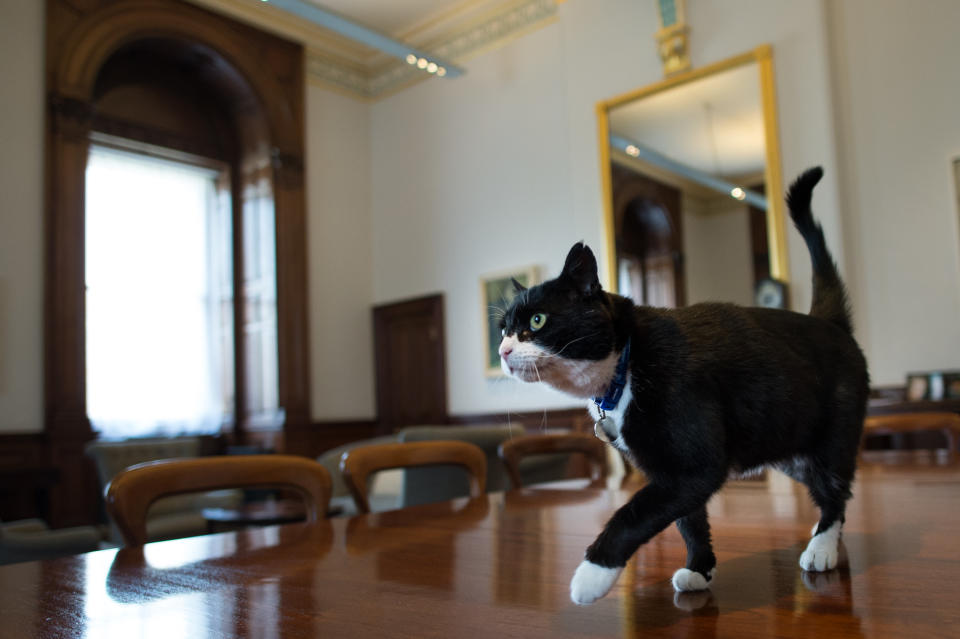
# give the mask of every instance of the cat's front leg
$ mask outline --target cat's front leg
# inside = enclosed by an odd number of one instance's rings
[[[672,583],[677,592],[684,592],[706,590],[715,573],[716,559],[712,549],[707,511],[705,504],[677,521],[677,526],[685,542],[687,550],[687,556],[686,567],[678,570],[673,574]]]
[[[610,518],[603,531],[587,550],[585,559],[578,567],[571,582],[570,591],[572,602],[579,604],[589,604],[604,596],[612,587],[621,573],[626,563],[639,547],[675,520],[705,503],[712,491],[696,483],[683,488],[678,485],[649,484],[639,491]]]

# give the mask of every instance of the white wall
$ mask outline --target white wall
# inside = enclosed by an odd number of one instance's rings
[[[42,429],[42,327],[43,288],[42,267],[43,185],[44,41],[44,3],[15,0],[0,0],[0,86],[3,92],[0,101],[0,248],[0,433],[38,431]]]
[[[495,412],[509,408],[556,406],[570,401],[544,389],[530,387],[522,394],[514,384],[484,378],[483,313],[480,296],[480,275],[537,264],[549,276],[556,276],[572,243],[584,238],[575,226],[569,198],[563,67],[557,56],[561,51],[560,30],[555,26],[538,30],[504,47],[470,61],[467,75],[457,80],[433,79],[372,106],[374,302],[381,303],[437,292],[445,294],[445,312],[449,410],[453,413]]]
[[[479,276],[533,263],[555,276],[571,243],[581,239],[601,249],[602,215],[594,106],[595,102],[662,78],[654,43],[655,3],[632,0],[569,0],[559,6],[558,21],[466,63],[467,75],[450,81],[430,80],[370,106],[311,86],[307,89],[308,224],[313,415],[318,419],[374,417],[374,387],[369,318],[371,304],[436,292],[446,295],[449,407],[454,415],[579,405],[540,388],[483,379]],[[813,200],[853,296],[858,337],[865,345],[876,383],[899,383],[908,370],[960,365],[960,237],[949,163],[960,151],[956,111],[960,90],[953,67],[960,54],[954,26],[960,23],[960,4],[947,0],[907,3],[896,0],[795,1],[787,0],[688,0],[692,62],[698,67],[770,42],[774,49],[785,181],[812,164],[823,164],[828,174]],[[42,421],[42,301],[43,3],[0,0],[0,142],[5,150],[0,159],[0,432],[37,431]],[[809,305],[809,258],[795,231],[789,230],[793,307]]]
[[[312,409],[314,419],[327,420],[373,417],[375,410],[371,311],[372,283],[369,105],[308,84],[306,94],[307,157],[306,162],[307,196],[309,315],[310,324]]]
[[[905,372],[960,366],[960,235],[956,194],[951,164],[960,154],[960,78],[956,72],[960,54],[960,4],[952,0],[905,2],[897,0],[849,0],[829,3],[840,155],[845,185],[845,221],[855,318],[875,384],[903,384]]]
[[[427,82],[374,105],[372,112],[374,292],[377,302],[438,291],[447,297],[447,341],[450,411],[456,414],[583,405],[579,402],[511,381],[492,383],[482,377],[481,311],[476,282],[481,273],[539,263],[550,277],[555,275],[571,242],[582,239],[595,248],[602,263],[602,214],[595,109],[596,102],[663,78],[653,38],[657,26],[654,3],[629,0],[571,0],[560,5],[558,21],[504,47],[467,62],[468,73],[452,82]],[[739,0],[720,3],[691,0],[689,10],[694,65],[704,65],[770,42],[774,47],[782,119],[791,123],[781,132],[786,177],[811,164],[823,164],[832,175],[834,156],[822,5],[809,2]],[[792,289],[800,307],[809,305],[809,262],[801,241],[791,237],[791,265],[797,280]],[[835,181],[817,192],[818,211],[831,238],[839,236]]]

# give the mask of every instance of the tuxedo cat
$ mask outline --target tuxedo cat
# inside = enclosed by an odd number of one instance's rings
[[[594,254],[582,242],[571,247],[560,277],[528,289],[521,288],[502,320],[501,364],[506,373],[525,382],[542,382],[574,396],[591,399],[589,407],[597,422],[597,435],[613,444],[644,472],[649,482],[615,513],[589,548],[571,581],[571,598],[576,604],[589,604],[607,593],[636,549],[675,520],[687,547],[687,564],[673,575],[673,586],[679,591],[706,589],[716,570],[705,504],[731,474],[770,465],[805,484],[822,514],[799,564],[806,571],[826,571],[837,566],[840,530],[854,472],[868,393],[867,364],[854,338],[845,289],[810,207],[812,191],[824,172],[818,167],[805,172],[791,185],[787,197],[791,218],[807,244],[813,264],[813,302],[809,314],[712,302],[674,309],[646,307],[601,289]]]

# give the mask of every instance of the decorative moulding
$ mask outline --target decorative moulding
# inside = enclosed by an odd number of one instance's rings
[[[408,64],[379,54],[304,20],[270,7],[268,3],[253,3],[248,0],[191,0],[192,2],[303,44],[306,49],[306,72],[309,80],[363,99],[375,100],[397,92],[432,76]],[[503,45],[521,35],[550,23],[556,18],[557,5],[564,0],[514,0],[506,2],[480,0],[461,6],[458,12],[451,13],[402,35],[404,41],[441,58],[459,63],[481,53]]]

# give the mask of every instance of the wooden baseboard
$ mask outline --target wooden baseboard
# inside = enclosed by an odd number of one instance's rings
[[[351,420],[349,421],[323,421],[313,422],[309,427],[301,428],[287,428],[284,432],[283,453],[299,455],[316,458],[326,451],[346,443],[378,436],[377,422],[373,420]]]

